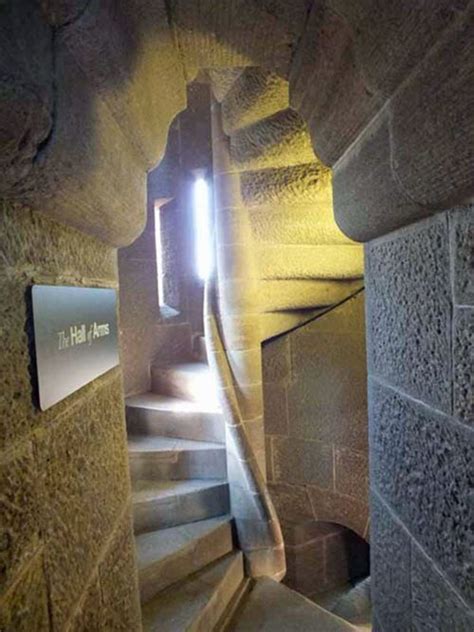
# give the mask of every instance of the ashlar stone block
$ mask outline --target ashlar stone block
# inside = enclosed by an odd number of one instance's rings
[[[6,591],[11,583],[16,579],[22,568],[37,552],[40,545],[40,537],[36,497],[38,472],[35,465],[31,443],[27,442],[21,450],[16,450],[10,454],[4,453],[0,462],[0,596]]]
[[[305,484],[317,486],[323,489],[333,486],[333,469],[332,446],[316,441],[306,441],[274,436],[273,441],[273,464],[275,481],[297,484]]]
[[[47,632],[51,631],[49,617],[47,584],[43,572],[43,559],[41,553],[32,559],[24,570],[20,579],[0,600],[0,629],[5,632]]]
[[[450,244],[452,261],[451,262],[454,285],[453,295],[454,303],[460,305],[467,305],[474,306],[474,206],[469,206],[450,211],[449,215],[450,239]]]
[[[442,214],[370,243],[366,247],[367,339],[369,372],[402,389],[409,394],[447,413],[451,414],[451,294],[447,215]]]
[[[38,487],[39,523],[45,542],[45,563],[50,589],[53,624],[60,629],[70,617],[77,598],[93,570],[100,552],[110,537],[113,526],[129,499],[130,491],[125,426],[122,407],[123,397],[120,375],[112,374],[111,378],[87,398],[68,415],[61,418],[45,433],[39,437],[35,447],[38,469],[41,473]]]
[[[2,131],[0,141],[0,169],[2,174],[0,190],[3,194],[8,193],[15,185],[21,188],[23,179],[28,175],[39,152],[40,145],[49,137],[53,123],[53,37],[51,28],[43,19],[39,3],[32,0],[16,0],[2,3],[0,19],[0,127]]]
[[[474,533],[472,529],[472,504],[470,498],[474,482],[473,464],[474,460],[474,436],[471,429],[452,419],[371,380],[369,384],[370,400],[371,472],[371,483],[387,501],[408,529],[436,563],[443,569],[449,579],[466,601],[471,604],[474,599],[474,586],[472,582],[474,542]]]
[[[410,582],[411,564],[411,542],[408,534],[401,524],[378,495],[373,493],[371,503],[371,590],[375,617],[380,621],[383,629],[392,632],[406,632],[411,629],[411,586]]]
[[[293,63],[290,75],[290,104],[300,113],[307,123],[311,134],[314,150],[319,159],[331,166],[335,163],[373,117],[382,105],[382,98],[368,87],[358,62],[354,45],[354,34],[348,22],[325,3],[313,3],[313,7]]]
[[[454,312],[453,323],[453,377],[454,381],[453,392],[453,397],[454,415],[460,420],[468,424],[472,427],[474,423],[474,308],[456,308]]]
[[[104,630],[116,630],[120,632],[138,632],[142,631],[138,585],[137,568],[131,516],[128,508],[120,521],[112,539],[109,544],[108,551],[104,559],[99,566],[99,575],[102,599]]]
[[[412,547],[412,578],[411,582],[412,596],[412,613],[413,631],[418,632],[442,632],[446,630],[452,630],[458,632],[471,632],[474,627],[474,610],[468,607],[437,569],[418,545],[413,542]]]
[[[472,174],[474,163],[474,123],[471,114],[474,104],[474,11],[471,2],[465,11],[458,11],[468,3],[462,0],[447,6],[450,26],[393,98],[389,104],[392,163],[396,177],[412,199],[423,206],[437,209],[465,203],[474,193]],[[449,13],[458,9],[454,21]]]

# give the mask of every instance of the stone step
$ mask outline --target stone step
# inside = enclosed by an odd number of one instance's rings
[[[355,279],[363,277],[364,263],[363,247],[359,245],[310,245],[265,244],[257,249],[257,257],[259,274],[261,279]]]
[[[139,534],[206,519],[227,514],[229,510],[229,490],[227,481],[223,480],[160,481],[146,480],[134,481],[132,495],[135,534]]]
[[[289,89],[288,82],[274,74],[268,72],[261,68],[252,67],[245,70],[235,82],[224,98],[222,104],[222,111],[223,127],[226,134],[230,135],[237,130],[243,128],[289,107]]]
[[[201,362],[191,362],[167,366],[151,366],[152,388],[153,392],[198,403],[214,409],[218,408],[217,391],[212,374],[208,365]]]
[[[129,437],[128,445],[130,468],[132,480],[168,480],[191,479],[225,479],[227,475],[226,458],[226,449],[224,444],[166,437],[144,435]]]
[[[143,632],[210,632],[219,628],[220,623],[239,588],[244,581],[243,560],[241,552],[233,552],[210,565],[181,583],[171,586],[164,591],[160,593],[143,607]]]
[[[141,600],[143,604],[156,596],[158,592],[200,570],[209,564],[232,551],[233,545],[231,521],[231,516],[226,516],[210,519],[143,534],[136,537],[136,546]]]
[[[281,168],[269,168],[245,172],[240,175],[240,184],[242,203],[247,207],[284,205],[306,206],[313,203],[317,209],[319,202],[323,204],[327,201],[331,184],[331,172],[317,161],[307,163]],[[217,195],[221,195],[223,202],[227,202],[226,198],[218,190]]]
[[[172,397],[149,392],[126,398],[126,407],[127,429],[129,436],[140,435],[156,435],[194,440],[225,443],[225,424],[223,415],[215,403],[196,403],[180,398]]]
[[[320,607],[300,594],[269,578],[262,578],[257,580],[253,588],[242,604],[228,628],[229,632],[320,632],[356,632],[357,628]]]
[[[272,168],[283,168],[313,162],[315,158],[311,142],[305,123],[295,111],[288,109],[272,115],[234,133],[230,139],[230,150],[232,169],[236,171],[241,171]]]
[[[313,203],[298,205],[269,205],[255,206],[249,209],[249,218],[253,236],[257,243],[271,243],[292,245],[317,245],[350,244],[354,243],[342,233],[335,222],[334,218],[331,191],[330,190],[322,191],[319,200]]]
[[[292,280],[264,280],[259,282],[259,293],[261,309],[266,312],[275,312],[293,310],[313,309],[321,307],[327,307],[338,303],[351,295],[363,285],[363,279],[351,280],[294,279]]]

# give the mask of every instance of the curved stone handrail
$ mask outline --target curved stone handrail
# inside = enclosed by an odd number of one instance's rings
[[[205,290],[204,313],[205,340],[209,363],[217,382],[217,389],[224,416],[226,427],[226,446],[228,458],[228,472],[231,502],[231,510],[235,521],[238,540],[245,557],[247,574],[252,577],[269,576],[280,581],[286,573],[286,565],[283,538],[278,518],[242,421],[230,367],[220,333],[215,296],[215,279],[207,281]]]

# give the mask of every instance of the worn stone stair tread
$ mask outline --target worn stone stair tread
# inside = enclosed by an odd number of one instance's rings
[[[221,443],[201,441],[153,435],[130,436],[128,443],[130,470],[132,481],[141,480],[160,480],[164,481],[179,480],[204,479],[208,480],[223,479],[227,476],[227,457],[225,445]]]
[[[169,587],[160,593],[143,607],[143,628],[145,632],[182,632],[186,631],[201,632],[209,632],[216,627],[244,578],[243,573],[243,560],[241,552],[233,552],[191,576],[182,582]]]
[[[220,409],[216,402],[208,401],[195,402],[181,398],[150,392],[146,392],[126,398],[126,406],[129,408],[144,408],[182,414],[206,412],[213,413],[221,413]]]
[[[198,402],[176,397],[151,392],[147,392],[127,398],[126,405],[127,429],[129,436],[144,435],[151,436],[155,435],[210,442],[225,443],[225,425],[222,413],[216,400],[209,398]]]
[[[160,530],[140,535],[135,537],[141,596],[142,602],[146,602],[168,586],[183,579],[230,552],[233,548],[232,525],[232,517],[227,514],[223,516]]]
[[[134,436],[129,438],[128,443],[128,449],[130,453],[152,453],[164,456],[170,453],[183,452],[207,451],[214,450],[225,451],[225,447],[222,443],[168,437],[154,436]]]
[[[156,393],[160,393],[185,399],[209,406],[215,407],[218,405],[217,392],[213,376],[208,365],[203,362],[196,361],[165,366],[151,366],[152,386],[152,391]]]
[[[192,480],[157,481],[153,480],[139,480],[134,483],[132,496],[135,503],[186,495],[205,490],[220,487],[228,484],[225,479],[198,480],[194,479]]]
[[[304,596],[269,578],[260,578],[256,583],[237,613],[228,629],[231,632],[352,632],[356,632],[357,628],[310,601]]]
[[[227,481],[222,479],[212,479],[172,480],[162,481],[137,479],[133,481],[132,496],[135,533],[139,534],[198,521],[229,513],[229,487]]]

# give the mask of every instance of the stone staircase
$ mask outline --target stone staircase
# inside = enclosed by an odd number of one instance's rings
[[[229,164],[225,167],[228,172],[240,175],[241,204],[245,207],[244,215],[248,218],[259,283],[260,309],[263,315],[263,338],[276,334],[312,316],[315,310],[327,309],[361,288],[363,272],[363,251],[361,246],[348,239],[336,225],[333,214],[331,171],[316,159],[307,127],[299,115],[289,107],[288,82],[260,68],[247,68],[237,75],[224,94],[214,91],[221,103],[222,128],[229,140]],[[215,72],[211,75],[212,86],[218,86],[219,77]]]
[[[134,527],[144,630],[164,632],[231,630],[250,632],[254,630],[318,630],[322,632],[351,630],[355,628],[280,584],[267,578],[251,580],[245,576],[244,560],[235,538],[229,500],[227,477],[224,419],[217,403],[212,378],[207,364],[201,361],[152,368],[152,392],[127,398],[127,421],[133,496]]]

